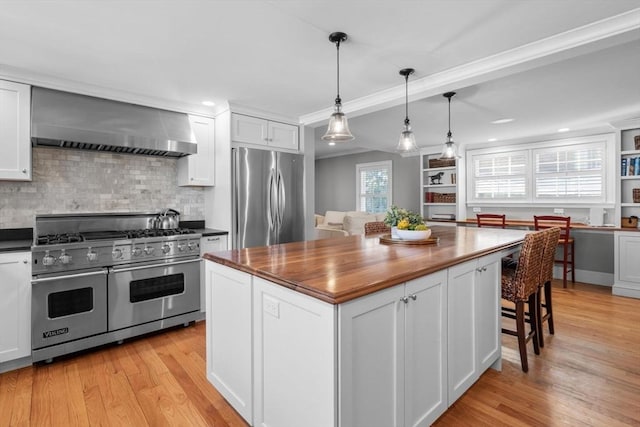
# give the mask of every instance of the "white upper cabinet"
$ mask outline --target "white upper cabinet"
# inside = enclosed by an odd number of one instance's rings
[[[299,151],[299,141],[298,126],[234,113],[231,120],[231,139],[235,142],[259,145],[282,149]]]
[[[31,167],[30,117],[30,86],[6,81],[0,80],[0,153],[0,180],[7,180],[30,181],[32,176]]]
[[[215,153],[214,120],[210,118],[195,116],[189,116],[190,124],[197,142],[197,153],[182,157],[178,161],[178,186],[215,186]]]

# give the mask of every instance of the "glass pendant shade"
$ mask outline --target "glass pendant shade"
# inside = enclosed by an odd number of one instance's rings
[[[405,125],[404,129],[401,133],[398,144],[396,150],[402,152],[410,152],[417,151],[417,147],[414,134],[409,125]]]
[[[341,111],[340,105],[336,104],[334,113],[330,116],[329,123],[326,133],[322,137],[323,140],[335,142],[345,142],[353,140],[354,138],[349,129],[347,118]]]
[[[449,138],[449,139],[444,145],[443,150],[441,154],[440,159],[454,159],[459,158],[457,151],[457,148],[454,142]]]

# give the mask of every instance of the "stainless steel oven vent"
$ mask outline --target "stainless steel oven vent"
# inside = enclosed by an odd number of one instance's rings
[[[197,152],[197,145],[186,114],[54,90],[35,87],[32,90],[32,122],[31,137],[33,146],[43,146],[113,152],[118,153],[174,157],[180,157]]]

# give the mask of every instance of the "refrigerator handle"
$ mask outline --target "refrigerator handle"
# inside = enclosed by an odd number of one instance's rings
[[[282,223],[284,216],[284,210],[286,205],[285,192],[285,187],[283,182],[283,178],[279,169],[278,172],[277,182],[278,200],[278,225],[280,229],[282,227]]]
[[[275,224],[275,220],[278,218],[274,218],[274,202],[272,197],[273,193],[274,179],[274,169],[271,169],[269,175],[269,180],[267,200],[267,214],[269,229],[273,231]]]

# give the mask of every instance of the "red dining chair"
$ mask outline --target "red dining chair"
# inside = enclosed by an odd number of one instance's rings
[[[495,227],[506,228],[506,215],[502,214],[485,214],[477,214],[477,227]]]
[[[563,268],[563,288],[567,288],[567,275],[570,270],[572,283],[575,283],[575,269],[574,265],[575,253],[575,244],[574,240],[570,235],[570,217],[556,216],[534,216],[534,226],[535,230],[540,230],[555,227],[559,227],[561,231],[560,237],[557,245],[562,247],[562,258],[558,259],[559,258],[554,259],[554,264],[562,264]]]

